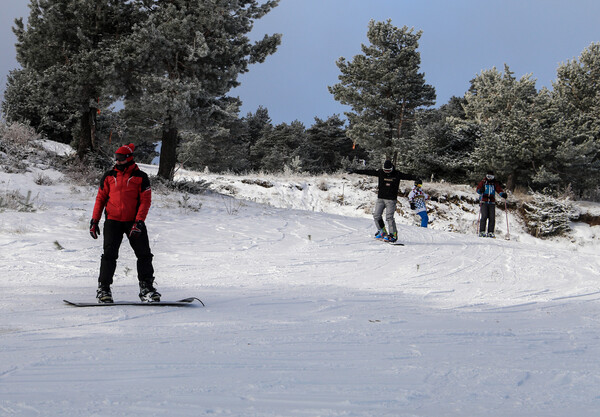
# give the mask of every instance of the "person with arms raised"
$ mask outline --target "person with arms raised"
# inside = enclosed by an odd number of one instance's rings
[[[396,209],[399,186],[401,180],[415,180],[414,176],[397,171],[390,160],[386,160],[381,168],[376,170],[372,169],[356,170],[349,171],[353,173],[378,177],[378,193],[373,215],[377,230],[375,237],[386,241],[392,243],[397,241],[398,237],[397,229],[394,217]],[[385,210],[386,221],[384,223],[383,216]]]

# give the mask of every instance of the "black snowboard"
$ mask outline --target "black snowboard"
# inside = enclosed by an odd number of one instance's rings
[[[78,307],[94,307],[117,306],[129,305],[138,306],[183,306],[188,306],[192,305],[192,302],[196,300],[204,307],[204,303],[199,299],[195,297],[191,297],[176,301],[145,302],[137,301],[116,301],[112,303],[86,302],[74,302],[66,300],[62,300],[67,304]]]

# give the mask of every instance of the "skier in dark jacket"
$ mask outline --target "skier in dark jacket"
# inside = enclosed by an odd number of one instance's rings
[[[382,169],[375,170],[371,169],[359,170],[353,170],[352,173],[374,176],[378,177],[378,197],[375,206],[373,215],[377,230],[375,237],[390,242],[397,242],[397,229],[394,216],[396,210],[398,191],[401,180],[415,180],[414,176],[397,171],[391,161],[386,160]],[[385,209],[386,213],[386,221],[388,228],[387,231],[382,217]]]
[[[90,235],[96,240],[100,232],[99,223],[103,210],[105,214],[103,256],[102,254],[98,283],[97,298],[100,303],[108,303],[113,302],[111,288],[116,267],[119,249],[125,234],[137,258],[137,271],[140,291],[139,296],[141,300],[145,302],[160,301],[160,295],[153,286],[154,278],[154,271],[152,263],[153,254],[151,253],[145,220],[151,205],[151,191],[150,184],[147,174],[141,171],[133,160],[134,144],[119,147],[115,154],[116,163],[114,167],[103,175],[97,195],[90,226]]]
[[[476,190],[479,195],[480,193],[480,213],[479,236],[482,237],[495,237],[494,231],[495,227],[495,194],[498,193],[501,197],[506,199],[507,195],[498,181],[495,179],[494,172],[489,170],[483,180],[478,183]],[[487,234],[486,231],[486,222],[487,224]]]

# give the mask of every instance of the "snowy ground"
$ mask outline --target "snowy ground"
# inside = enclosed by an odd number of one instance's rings
[[[93,300],[102,241],[90,239],[87,230],[96,188],[72,186],[50,169],[42,171],[54,185],[35,185],[41,173],[35,169],[26,174],[0,174],[0,193],[32,191],[35,213],[0,211],[0,381],[0,416],[270,416],[597,416],[600,405],[600,312],[598,226],[576,232],[588,241],[544,242],[522,236],[516,223],[511,240],[482,238],[445,230],[451,221],[438,218],[437,228],[421,229],[409,218],[399,218],[400,238],[407,246],[392,246],[372,239],[374,228],[369,214],[343,213],[350,206],[340,206],[340,214],[328,212],[329,202],[313,199],[314,207],[284,208],[263,205],[257,191],[251,201],[234,200],[212,192],[198,197],[156,192],[147,222],[154,254],[157,285],[165,300],[199,296],[207,307],[114,307],[78,309],[63,304],[62,300]],[[123,244],[113,292],[116,299],[134,299],[137,293],[134,256],[127,244]],[[373,200],[372,191],[363,196],[345,190],[345,199]]]

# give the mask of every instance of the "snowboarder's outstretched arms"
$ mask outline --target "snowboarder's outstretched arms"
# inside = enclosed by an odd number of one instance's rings
[[[368,169],[362,169],[360,170],[349,170],[349,173],[352,174],[356,174],[372,176],[379,176],[382,170]]]

